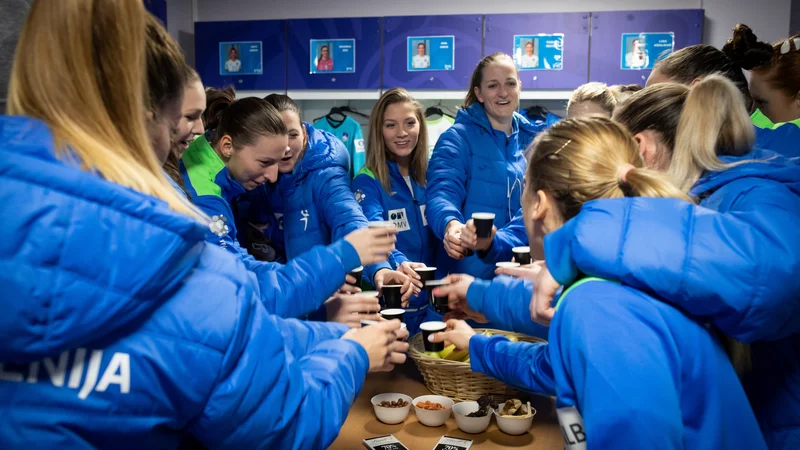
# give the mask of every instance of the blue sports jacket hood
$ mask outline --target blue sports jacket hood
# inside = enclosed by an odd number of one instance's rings
[[[0,322],[5,336],[0,342],[0,397],[14,405],[4,409],[0,440],[7,448],[23,448],[33,442],[43,448],[177,448],[183,436],[192,435],[206,448],[326,448],[334,441],[362,384],[369,365],[366,352],[354,342],[340,339],[347,327],[337,324],[315,324],[271,317],[259,303],[258,285],[236,256],[204,241],[205,226],[170,210],[164,202],[113,183],[56,157],[50,132],[40,121],[16,117],[1,117],[0,126],[0,191],[3,235],[16,237],[0,243],[0,283],[5,301],[0,302]],[[306,414],[309,409],[331,411],[321,416]]]
[[[749,153],[741,157],[723,156],[719,158],[724,164],[738,164],[721,171],[709,172],[703,175],[695,184],[689,194],[694,197],[707,197],[721,187],[738,180],[747,179],[753,182],[757,180],[774,181],[784,185],[800,196],[800,168],[797,160],[789,159],[773,151],[756,147]]]
[[[6,179],[4,205],[14,205],[14,212],[3,222],[6,235],[18,237],[7,241],[2,255],[4,298],[16,300],[2,302],[0,326],[5,336],[0,342],[0,360],[18,362],[35,360],[102,339],[149,317],[192,270],[200,254],[194,247],[204,238],[206,230],[196,222],[171,214],[164,203],[123,188],[114,189],[114,201],[137,212],[143,226],[125,229],[113,213],[99,215],[94,218],[73,217],[43,208],[37,197],[23,199],[18,196],[31,184],[43,188],[56,182],[69,187],[61,194],[66,205],[70,195],[85,195],[87,201],[105,201],[112,193],[104,191],[109,184],[98,177],[65,167],[52,150],[52,134],[43,122],[21,117],[3,117],[0,121],[0,139],[3,165],[0,174]],[[153,253],[146,264],[141,264],[140,248],[142,241],[165,251]],[[118,247],[109,247],[103,235],[125,234],[136,238],[118,240]],[[55,257],[63,251],[71,256],[59,266]],[[98,265],[98,255],[104,263]]]
[[[494,130],[482,105],[477,102],[466,109],[459,110],[454,125],[440,136],[433,153],[427,173],[428,186],[427,190],[428,204],[426,215],[432,231],[441,242],[444,236],[447,223],[455,219],[464,224],[476,212],[495,212],[494,224],[499,230],[508,223],[520,208],[526,164],[524,153],[537,133],[545,127],[544,123],[534,125],[518,113],[513,114],[512,133],[507,137],[502,131]],[[437,257],[437,265],[440,277],[450,273],[465,273],[481,278],[493,277],[494,265],[485,263],[477,256],[468,257],[461,261],[456,261],[449,257],[440,242]]]

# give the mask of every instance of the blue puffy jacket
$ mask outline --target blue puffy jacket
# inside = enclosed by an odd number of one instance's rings
[[[380,182],[365,165],[351,183],[357,201],[369,221],[391,220],[399,230],[395,250],[389,258],[395,269],[405,261],[424,263],[429,266],[435,265],[435,238],[431,232],[425,216],[426,202],[426,190],[411,178],[412,192],[394,162],[387,162],[390,178],[391,194],[386,192]],[[415,333],[424,317],[428,302],[427,292],[423,291],[420,296],[412,298],[404,316],[404,321],[409,328],[409,333]]]
[[[591,279],[577,283],[560,298],[550,331],[548,344],[513,343],[501,336],[491,337],[477,335],[470,339],[470,359],[472,370],[484,373],[521,388],[557,396],[557,411],[566,448],[719,449],[766,449],[752,410],[739,381],[722,347],[708,329],[676,308],[623,285],[602,280]]]
[[[230,176],[224,164],[205,138],[201,136],[191,143],[181,161],[185,184],[193,202],[209,216],[225,217],[229,231],[221,236],[208,232],[207,239],[211,242],[219,244],[241,258],[247,268],[255,273],[261,287],[262,302],[270,313],[285,317],[301,317],[319,309],[324,303],[344,282],[346,273],[360,265],[360,258],[352,245],[342,239],[327,247],[316,246],[284,265],[276,263],[258,261],[246,252],[234,238],[237,234],[236,227],[237,221],[232,208],[246,192],[243,187]]]
[[[586,204],[579,215],[545,238],[545,255],[552,275],[561,283],[568,284],[579,272],[619,280],[628,285],[650,292],[694,315],[708,317],[725,333],[744,342],[752,342],[752,369],[744,382],[770,449],[800,449],[800,276],[800,168],[770,152],[758,149],[741,158],[722,157],[728,163],[752,159],[768,161],[747,163],[704,175],[692,189],[691,194],[701,199],[701,207],[670,199],[634,198],[597,200]]]
[[[479,278],[492,278],[495,264],[488,264],[475,255],[458,262],[448,256],[441,243],[448,223],[454,219],[464,224],[476,212],[486,212],[495,213],[494,225],[499,229],[509,222],[521,207],[520,199],[523,189],[526,161],[523,153],[544,124],[534,125],[515,112],[511,136],[507,136],[502,131],[494,130],[481,104],[476,103],[464,110],[459,110],[454,125],[442,134],[436,144],[427,174],[428,186],[427,193],[428,199],[427,218],[433,232],[440,241],[436,264],[441,276],[451,273],[466,273]]]
[[[775,126],[774,124],[767,128],[755,127],[755,145],[760,148],[769,149],[788,158],[795,158],[800,157],[800,119]]]
[[[281,174],[275,188],[267,192],[269,206],[280,219],[283,237],[288,259],[292,259],[316,245],[326,245],[345,236],[355,230],[367,227],[367,220],[357,203],[350,188],[349,157],[347,150],[338,138],[327,132],[314,129],[311,125],[304,123],[308,138],[307,148],[291,174]],[[387,262],[366,267],[363,274],[371,280],[378,268],[391,268]]]
[[[96,448],[175,448],[187,432],[209,448],[325,448],[335,439],[362,384],[369,366],[366,352],[353,341],[339,339],[347,328],[337,324],[308,323],[271,317],[258,302],[258,285],[239,260],[217,246],[205,243],[206,226],[170,210],[164,202],[107,181],[56,158],[50,132],[40,121],[18,117],[0,117],[0,207],[3,235],[15,237],[0,245],[0,279],[4,301],[0,302],[0,396],[3,400],[0,439],[4,448]]]
[[[483,314],[491,322],[502,328],[540,338],[547,339],[548,328],[532,321],[530,314],[530,303],[533,293],[533,281],[506,276],[498,276],[491,280],[474,279],[467,291],[467,303],[472,310]]]

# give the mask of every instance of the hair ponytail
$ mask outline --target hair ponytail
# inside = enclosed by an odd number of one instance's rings
[[[554,198],[564,219],[568,220],[578,214],[584,203],[595,199],[634,196],[671,197],[689,200],[687,196],[669,182],[663,174],[644,168],[638,147],[632,137],[622,126],[608,118],[599,116],[565,119],[537,137],[533,145],[526,176],[526,189],[543,190]]]
[[[747,25],[741,24],[737,24],[733,31],[733,36],[727,40],[726,44],[722,47],[722,51],[736,64],[747,71],[757,67],[769,64],[773,59],[773,47],[768,43],[759,41],[754,33]]]
[[[754,141],[754,131],[742,97],[733,83],[721,76],[714,75],[707,77],[690,89],[685,101],[678,125],[671,163],[668,172],[675,182],[684,192],[688,192],[705,171],[719,171],[731,166],[719,160],[718,155],[742,156],[750,151]]]
[[[217,144],[222,137],[226,135],[230,136],[235,148],[252,145],[262,136],[287,135],[288,130],[278,110],[264,99],[253,97],[247,97],[237,101],[234,87],[228,87],[220,90],[212,88],[206,88],[207,102],[207,107],[203,115],[203,122],[207,130],[213,130],[213,136],[210,142],[212,146]]]
[[[202,115],[203,124],[206,130],[213,130],[218,127],[222,117],[223,112],[230,106],[236,102],[236,96],[235,89],[231,86],[221,89],[217,89],[210,87],[206,88],[206,108]]]

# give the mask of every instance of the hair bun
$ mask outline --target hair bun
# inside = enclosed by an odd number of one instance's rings
[[[768,43],[759,41],[751,28],[744,24],[737,24],[733,31],[733,36],[728,39],[722,50],[735,64],[746,70],[748,70],[768,64],[772,61],[774,54],[773,46]]]

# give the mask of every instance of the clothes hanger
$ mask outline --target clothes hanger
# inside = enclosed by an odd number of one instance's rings
[[[525,115],[528,117],[539,117],[546,118],[548,113],[551,113],[547,108],[539,105],[534,105],[527,109]]]
[[[436,116],[447,116],[453,119],[455,119],[454,115],[444,111],[440,100],[437,105],[430,107],[425,110],[424,114],[426,118]]]

